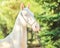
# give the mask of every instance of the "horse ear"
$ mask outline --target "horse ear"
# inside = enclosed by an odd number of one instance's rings
[[[30,3],[28,3],[27,7],[30,8]]]
[[[21,3],[20,8],[22,11],[24,8],[24,3]]]

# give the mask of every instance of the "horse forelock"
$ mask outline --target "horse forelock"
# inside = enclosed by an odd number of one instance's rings
[[[23,11],[25,11],[32,16],[34,16],[33,12],[31,12],[29,8],[24,8]]]

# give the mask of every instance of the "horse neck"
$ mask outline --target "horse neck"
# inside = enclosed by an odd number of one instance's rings
[[[21,21],[22,20],[18,18],[20,18],[20,14],[19,14],[16,20],[12,33],[14,37],[15,35],[20,37],[20,33],[21,34],[24,32],[26,32],[26,27],[22,25]]]

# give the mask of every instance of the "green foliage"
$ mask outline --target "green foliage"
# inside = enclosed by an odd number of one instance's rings
[[[9,0],[11,1],[5,0],[0,0],[0,38],[4,38],[6,35],[4,34],[8,34],[7,35],[11,32],[16,18],[19,11],[20,5],[21,2],[24,2],[25,6],[26,7],[29,1],[30,3],[31,8],[30,6],[31,11],[35,14],[36,21],[37,20],[38,21],[41,27],[41,32],[40,30],[38,35],[39,37],[40,40],[41,38],[40,43],[42,46],[42,48],[60,48],[60,0],[19,0],[21,1],[18,0]]]
[[[7,36],[12,30],[15,20],[16,17],[19,11],[19,6],[20,2],[16,1],[13,1],[9,0],[11,1],[6,0],[8,1],[4,0],[6,1],[1,1],[0,4],[0,32],[2,32],[3,36],[2,38]]]

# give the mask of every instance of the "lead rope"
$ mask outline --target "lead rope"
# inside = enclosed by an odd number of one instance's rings
[[[35,33],[36,38],[34,39],[37,39],[39,43],[39,47],[40,45],[40,40],[41,40],[38,35],[38,32]]]

